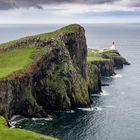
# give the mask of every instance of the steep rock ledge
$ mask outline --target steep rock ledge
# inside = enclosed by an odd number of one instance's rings
[[[106,60],[100,61],[94,60],[96,61],[90,62],[95,65],[99,68],[101,75],[102,76],[110,76],[115,74],[114,67],[114,62],[111,60]]]
[[[56,48],[52,49],[52,50],[47,56],[46,54],[44,59],[43,60],[43,64],[42,62],[38,64],[39,70],[35,74],[33,78],[34,88],[34,94],[36,98],[38,103],[46,110],[70,110],[71,108],[78,107],[87,107],[90,105],[89,98],[87,90],[87,86],[86,81],[83,76],[82,76],[78,67],[78,66],[74,65],[68,51],[65,46],[61,46],[61,47],[57,44]]]
[[[88,70],[88,91],[90,95],[94,94],[98,93],[97,94],[101,92],[101,82],[100,71],[97,66],[90,62],[89,62],[87,66]]]
[[[125,58],[121,56],[119,52],[116,50],[107,50],[109,51],[102,52],[101,55],[103,58],[110,59],[113,61],[113,66],[118,69],[123,68],[124,65],[130,65],[130,64]]]

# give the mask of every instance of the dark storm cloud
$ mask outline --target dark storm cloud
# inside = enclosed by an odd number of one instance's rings
[[[70,3],[75,3],[90,4],[97,4],[110,3],[118,0],[0,0],[0,10],[4,10],[18,8],[27,7],[25,8],[34,7],[40,9],[42,9],[42,6],[40,5],[47,4],[45,5],[50,4],[55,4]]]

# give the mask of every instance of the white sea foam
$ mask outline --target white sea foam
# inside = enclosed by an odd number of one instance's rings
[[[108,105],[105,107],[109,108],[113,108],[113,105]]]
[[[102,97],[103,96],[108,96],[110,94],[104,90],[101,92]]]
[[[24,118],[24,117],[18,115],[14,115],[9,121],[9,126],[10,124],[11,128],[15,128],[15,125],[25,120],[28,120],[28,118]],[[40,122],[40,120],[51,121],[53,120],[52,116],[47,117],[49,118],[32,118],[33,121],[35,121],[39,120]]]
[[[43,120],[48,121],[52,121],[54,119],[52,118],[32,118],[33,121],[39,121]]]
[[[52,121],[53,120],[52,116],[49,115],[47,118],[32,118],[33,121],[39,121],[43,120],[48,121]]]
[[[64,111],[67,113],[75,113],[75,111],[73,110],[69,110],[71,111]]]
[[[124,77],[120,74],[116,74],[116,75],[110,77],[115,78],[120,78]]]
[[[98,96],[97,97],[102,95],[100,94],[93,94],[90,96],[94,97]]]
[[[12,117],[9,121],[9,126],[10,124],[11,128],[15,128],[15,126],[16,124],[21,122],[25,120],[26,118],[23,117],[19,115],[16,115],[12,116]]]
[[[78,108],[79,110],[86,111],[93,111],[95,109],[92,107],[90,108]]]
[[[106,96],[110,94],[108,93],[104,90],[98,94],[94,94],[90,95],[93,97]]]
[[[101,111],[103,109],[99,107],[92,107],[90,108],[78,108],[79,110],[86,111]]]
[[[102,111],[102,108],[100,107],[94,107],[96,111]]]

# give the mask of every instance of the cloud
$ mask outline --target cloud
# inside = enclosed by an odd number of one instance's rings
[[[29,23],[33,24],[42,23],[66,23],[64,22],[71,23],[75,23],[73,22],[82,23],[105,22],[112,22],[121,21],[125,22],[127,18],[128,23],[134,21],[132,22],[139,21],[140,23],[140,0],[0,0],[0,24],[11,23]]]
[[[60,5],[67,4],[74,4],[72,5],[76,4],[89,5],[103,5],[105,4],[114,5],[112,6],[116,5],[128,7],[140,7],[140,0],[0,0],[0,10],[6,10],[20,8],[29,8],[33,7],[39,9],[43,9],[43,6],[41,5],[50,5],[54,4],[55,6],[57,3],[58,8]]]
[[[28,8],[30,7],[41,8],[41,5],[56,4],[60,5],[61,4],[67,3],[78,4],[99,4],[112,3],[120,0],[0,0],[0,10],[5,10],[17,8]]]

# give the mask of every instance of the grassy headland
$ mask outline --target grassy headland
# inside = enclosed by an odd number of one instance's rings
[[[103,58],[100,53],[92,49],[88,49],[88,53],[87,60],[88,62],[97,61],[106,61],[111,59],[109,59]]]

